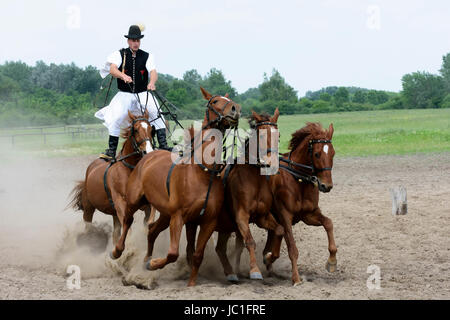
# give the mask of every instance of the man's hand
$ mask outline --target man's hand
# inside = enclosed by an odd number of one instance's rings
[[[121,79],[126,83],[131,83],[133,82],[131,77],[123,73],[122,74]]]
[[[156,87],[154,83],[149,83],[147,87],[147,90],[152,91],[156,90]]]

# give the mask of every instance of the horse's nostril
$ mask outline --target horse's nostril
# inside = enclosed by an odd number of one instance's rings
[[[236,107],[233,105],[231,109],[232,112],[236,112]]]

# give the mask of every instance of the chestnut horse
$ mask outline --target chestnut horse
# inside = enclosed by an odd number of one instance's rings
[[[152,139],[153,131],[149,121],[149,115],[146,110],[143,117],[138,117],[128,112],[129,117],[132,125],[122,133],[122,137],[126,139],[117,158],[117,162],[107,162],[102,159],[96,159],[88,166],[85,176],[85,180],[79,182],[72,191],[73,196],[69,205],[76,210],[82,210],[87,230],[90,226],[96,209],[113,217],[114,230],[113,235],[113,243],[117,243],[124,217],[126,184],[131,171],[142,157],[142,155],[153,151]],[[150,214],[150,208],[146,206],[146,220]],[[153,211],[150,215],[154,215]]]
[[[195,150],[216,147],[221,141],[216,138],[206,141],[205,135],[209,135],[207,128],[218,128],[222,133],[231,126],[237,126],[240,115],[241,107],[225,96],[213,96],[201,87],[203,97],[208,101],[202,128],[198,135],[201,139],[196,146],[194,138],[194,150],[189,156],[188,163],[178,163],[172,161],[172,152],[157,150],[146,156],[140,161],[129,177],[126,196],[127,204],[125,223],[121,236],[112,253],[112,258],[119,258],[125,247],[125,241],[128,229],[132,222],[134,212],[142,205],[148,203],[160,212],[158,220],[153,223],[149,224],[148,237],[148,251],[144,261],[147,269],[152,270],[163,268],[166,264],[175,262],[179,255],[179,243],[183,225],[187,223],[194,223],[200,226],[200,230],[196,250],[193,257],[189,286],[195,285],[199,267],[203,258],[205,246],[216,226],[218,214],[221,210],[224,198],[224,190],[219,176],[220,170],[216,162],[208,164],[202,157],[201,163],[193,163]],[[153,246],[158,234],[170,225],[170,247],[167,256],[163,258],[152,259]],[[191,138],[195,132],[191,127]]]
[[[262,275],[257,265],[255,252],[256,244],[249,229],[249,223],[256,223],[259,227],[271,230],[277,235],[280,243],[284,233],[283,229],[276,221],[270,212],[272,205],[272,195],[269,180],[269,176],[261,175],[261,164],[254,164],[249,162],[251,156],[256,157],[259,163],[271,166],[272,151],[278,159],[277,149],[268,149],[263,159],[259,159],[257,155],[250,155],[249,148],[246,148],[246,164],[231,164],[221,175],[225,186],[225,203],[216,229],[219,233],[216,247],[216,251],[222,264],[228,281],[237,283],[239,270],[234,273],[226,254],[228,240],[232,232],[236,232],[236,243],[243,247],[242,240],[250,253],[250,279],[257,280],[263,280]],[[264,145],[271,146],[272,134],[278,134],[277,123],[279,112],[277,107],[273,116],[265,114],[258,114],[253,111],[249,121],[251,129],[255,129],[256,139],[257,146],[262,146],[259,140],[261,131],[265,131],[267,140]],[[195,229],[192,233],[187,230],[188,242],[188,261],[195,239]],[[235,266],[239,269],[239,260]]]
[[[333,185],[331,172],[335,153],[331,140],[334,132],[332,123],[327,131],[318,123],[307,123],[307,125],[294,133],[289,146],[290,152],[283,154],[280,160],[280,167],[279,174],[271,177],[271,186],[274,199],[273,213],[284,228],[285,232],[284,236],[292,266],[292,281],[294,286],[302,282],[297,269],[298,252],[293,235],[292,226],[301,220],[308,225],[323,226],[327,232],[329,257],[325,268],[330,272],[335,272],[337,264],[336,254],[337,250],[334,239],[332,220],[322,214],[318,204],[319,200],[319,191],[328,192],[332,189]],[[264,251],[264,261],[268,270],[272,269],[272,263],[280,256],[279,247],[273,246],[272,242],[278,237],[270,231]]]

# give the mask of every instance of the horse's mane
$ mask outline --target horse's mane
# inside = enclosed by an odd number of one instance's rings
[[[289,145],[289,149],[291,150],[295,150],[305,139],[307,137],[311,135],[315,136],[318,135],[323,134],[326,132],[325,130],[320,123],[316,122],[308,122],[305,124],[307,125],[293,133]]]
[[[132,128],[131,123],[130,126],[126,128],[124,128],[121,130],[120,137],[124,139],[128,139],[129,138],[131,134]]]
[[[271,116],[268,113],[264,112],[260,114],[257,115],[263,119],[261,121],[257,121],[257,120],[252,113],[248,118],[248,122],[250,126],[251,129],[256,129],[256,124],[259,122],[264,122],[269,121],[271,120]]]

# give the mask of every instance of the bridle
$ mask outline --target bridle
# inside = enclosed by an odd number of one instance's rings
[[[202,129],[202,130],[206,129],[212,125],[218,123],[220,124],[224,118],[226,118],[229,116],[225,116],[223,113],[228,104],[233,101],[229,98],[228,100],[221,109],[220,112],[215,109],[211,104],[211,101],[218,97],[223,97],[219,95],[213,95],[208,101],[206,106],[207,108],[205,112],[206,118],[208,122],[207,123]],[[212,111],[217,117],[216,119],[212,120],[210,120],[209,111]]]
[[[139,141],[136,141],[135,134],[136,131],[134,127],[136,123],[140,121],[144,121],[146,123],[150,126],[150,122],[147,118],[143,117],[140,117],[133,120],[132,121],[130,135],[129,139],[130,139],[134,150],[135,151],[131,153],[121,157],[116,160],[116,162],[121,161],[122,161],[125,166],[131,169],[135,169],[135,166],[128,163],[124,160],[135,155],[142,157],[146,154],[146,151],[142,150],[140,150],[140,146],[145,142],[150,142],[153,147],[153,143],[151,138],[145,138]]]
[[[139,141],[136,141],[136,139],[134,135],[135,133],[134,125],[139,121],[143,121],[147,123],[150,127],[151,126],[150,122],[147,118],[141,117],[139,118],[137,118],[132,121],[131,130],[131,132],[130,132],[132,144],[135,151],[140,153],[143,155],[147,152],[143,151],[140,151],[139,147],[145,142],[150,142],[152,145],[152,141],[151,138],[145,138]]]
[[[313,145],[317,143],[332,143],[332,140],[326,139],[310,139],[308,142],[308,152],[311,161],[311,165],[307,165],[298,163],[291,160],[291,155],[294,150],[290,150],[288,160],[281,156],[280,155],[279,160],[283,162],[288,163],[288,166],[280,164],[280,168],[284,169],[290,173],[300,182],[312,183],[317,187],[319,180],[316,174],[323,171],[330,171],[333,169],[330,167],[318,168],[314,166],[313,155]],[[308,170],[312,173],[306,173],[293,168],[292,166],[299,168],[302,170]]]
[[[257,122],[252,126],[258,130],[259,127],[265,125],[276,128],[278,131],[278,127],[277,123],[268,121],[265,121],[261,122]],[[258,143],[256,144],[258,145],[257,152],[257,164],[255,165],[263,167],[268,165],[261,163],[259,145],[259,133],[257,136]],[[274,152],[278,153],[278,149],[268,148],[266,150],[266,154],[273,152]]]

